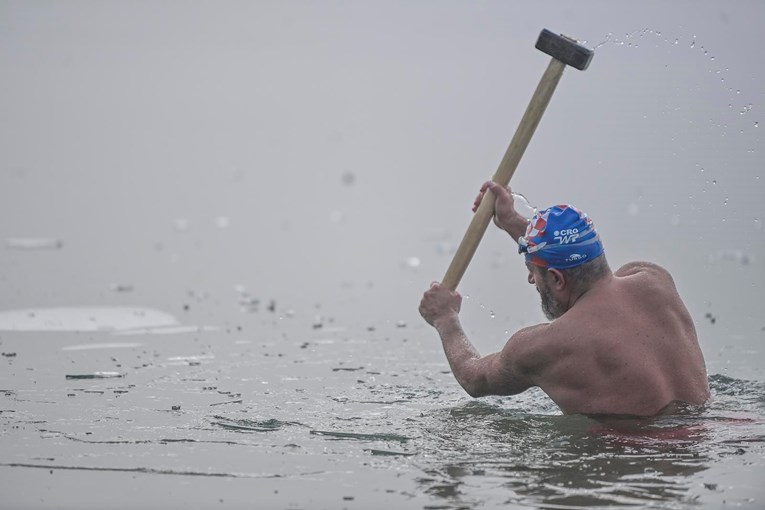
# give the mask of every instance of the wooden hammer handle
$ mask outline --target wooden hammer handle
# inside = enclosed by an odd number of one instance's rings
[[[562,75],[567,64],[553,58],[548,66],[537,87],[503,158],[492,180],[503,186],[507,186],[521,159]],[[469,226],[462,240],[442,281],[442,285],[451,290],[455,290],[466,270],[494,214],[494,198],[491,191],[487,190],[485,195]]]

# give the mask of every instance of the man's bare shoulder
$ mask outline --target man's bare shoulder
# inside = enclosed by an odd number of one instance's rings
[[[617,277],[624,277],[633,276],[639,274],[644,274],[667,280],[672,281],[672,276],[666,269],[659,265],[651,262],[643,261],[636,261],[625,264],[613,274]]]
[[[507,362],[511,362],[519,372],[530,375],[538,375],[556,359],[564,354],[561,350],[566,343],[561,341],[563,337],[560,332],[562,318],[550,323],[544,323],[524,328],[518,331],[509,339],[501,353]]]

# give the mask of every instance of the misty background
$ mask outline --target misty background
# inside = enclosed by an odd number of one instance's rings
[[[541,2],[533,4],[511,2],[168,2],[1,2],[0,15],[0,237],[60,239],[52,249],[17,249],[10,240],[0,251],[0,310],[73,306],[144,306],[174,314],[184,323],[222,327],[242,325],[256,338],[269,302],[279,320],[322,318],[348,327],[350,336],[368,328],[405,328],[410,341],[432,343],[434,359],[442,359],[440,342],[416,311],[422,291],[442,277],[471,217],[470,207],[482,182],[493,175],[550,57],[533,48],[542,27],[575,37],[596,52],[588,71],[567,70],[510,185],[539,207],[567,201],[587,211],[596,223],[613,269],[631,260],[648,259],[669,268],[696,322],[710,372],[763,380],[763,298],[763,134],[763,2]],[[461,284],[464,326],[483,354],[498,349],[516,328],[543,321],[536,291],[526,283],[526,270],[512,240],[491,226]],[[244,288],[264,303],[257,315],[243,310],[237,296]]]

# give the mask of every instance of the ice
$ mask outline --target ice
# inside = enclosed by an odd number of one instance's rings
[[[116,332],[129,330],[173,326],[181,326],[174,316],[158,310],[145,308],[95,307],[62,307],[56,308],[22,309],[4,311],[0,312],[0,330],[13,331],[60,331],[83,332],[108,331]]]
[[[63,240],[52,238],[34,238],[31,237],[27,238],[10,238],[6,239],[6,245],[9,249],[28,250],[52,250],[61,249],[63,246]]]

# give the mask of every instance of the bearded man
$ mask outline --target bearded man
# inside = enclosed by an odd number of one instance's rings
[[[705,364],[692,318],[680,297],[669,271],[651,262],[630,262],[613,273],[607,262],[600,238],[591,219],[572,205],[558,205],[539,211],[529,221],[516,211],[510,189],[490,181],[483,185],[475,204],[474,211],[490,189],[495,202],[494,223],[517,241],[529,272],[527,281],[539,291],[544,313],[551,322],[524,328],[512,335],[500,352],[481,356],[466,336],[459,319],[461,296],[436,282],[425,292],[420,305],[420,312],[424,319],[437,330],[453,373],[460,385],[473,397],[518,394],[531,387],[539,387],[566,413],[593,415],[652,416],[670,411],[678,403],[703,404],[710,396]]]

